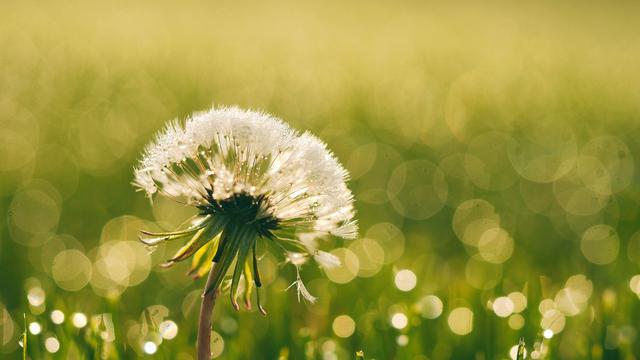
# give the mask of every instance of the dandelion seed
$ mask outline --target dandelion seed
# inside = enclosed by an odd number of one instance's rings
[[[299,268],[295,268],[297,269],[297,279],[292,284],[287,287],[287,290],[295,285],[298,295],[298,301],[300,301],[301,296],[305,298],[308,302],[314,303],[317,301],[317,297],[311,295],[309,291],[308,291],[300,277]]]
[[[306,263],[307,259],[306,255],[302,253],[298,253],[291,252],[287,253],[287,260],[291,263],[297,267]]]
[[[298,133],[280,120],[263,113],[242,110],[236,107],[214,109],[191,116],[183,126],[176,122],[170,123],[147,148],[135,171],[134,185],[145,192],[151,198],[156,194],[196,207],[199,211],[185,226],[172,232],[158,233],[142,231],[140,240],[152,248],[166,241],[185,240],[186,244],[166,262],[166,268],[191,257],[192,264],[189,272],[195,279],[209,274],[205,288],[205,297],[219,290],[227,272],[231,273],[230,297],[234,308],[238,309],[239,282],[244,280],[244,298],[247,309],[251,306],[251,294],[255,288],[259,311],[265,312],[260,302],[259,289],[262,285],[258,269],[257,243],[261,242],[283,254],[287,262],[296,267],[297,277],[291,287],[295,286],[299,296],[313,303],[317,299],[310,294],[300,277],[300,267],[312,258],[321,266],[326,268],[339,265],[339,260],[331,254],[318,250],[319,239],[328,236],[356,238],[358,228],[354,218],[353,195],[345,184],[349,175],[322,141],[308,133]],[[229,271],[235,259],[235,269]]]

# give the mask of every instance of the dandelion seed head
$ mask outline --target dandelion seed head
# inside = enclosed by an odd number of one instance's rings
[[[298,296],[298,301],[300,301],[302,297],[311,303],[315,303],[318,299],[318,298],[312,295],[308,290],[304,284],[300,276],[299,268],[295,268],[297,269],[297,278],[287,289],[291,288],[295,286]]]
[[[207,195],[211,191],[211,199],[220,201],[229,199],[239,194],[247,194],[255,198],[264,196],[264,213],[274,217],[283,224],[292,225],[298,232],[312,236],[333,235],[346,238],[355,238],[358,226],[354,220],[353,196],[345,184],[349,174],[322,141],[308,133],[300,134],[278,119],[264,113],[242,110],[236,107],[223,108],[213,108],[209,111],[193,114],[182,127],[178,122],[170,122],[147,148],[135,171],[134,185],[143,190],[150,196],[159,193],[185,203],[206,206],[210,200]]]
[[[188,228],[169,233],[145,233],[141,240],[152,247],[164,241],[190,237],[191,241],[164,265],[169,266],[190,257],[194,258],[190,274],[197,278],[204,276],[211,267],[211,261],[224,263],[225,273],[236,256],[238,260],[231,282],[230,290],[233,304],[237,309],[236,293],[244,291],[247,305],[254,285],[260,287],[255,246],[257,238],[269,239],[282,250],[286,262],[296,266],[297,280],[289,287],[295,287],[299,296],[313,303],[317,299],[310,294],[300,277],[300,268],[312,257],[323,269],[340,265],[339,259],[332,254],[319,250],[319,239],[329,236],[351,239],[357,236],[358,230],[353,203],[353,196],[346,184],[348,173],[324,143],[311,133],[295,131],[282,121],[266,113],[244,110],[237,107],[215,107],[207,111],[194,114],[183,123],[176,121],[170,122],[145,149],[143,156],[135,170],[133,184],[150,197],[163,196],[198,208],[200,212]],[[237,243],[232,246],[224,242],[228,238]]]

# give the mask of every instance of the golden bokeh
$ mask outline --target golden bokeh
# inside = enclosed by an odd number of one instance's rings
[[[333,332],[340,338],[346,338],[351,336],[354,332],[356,327],[356,323],[350,316],[346,315],[340,315],[334,319],[332,325]]]
[[[473,318],[474,314],[469,308],[465,307],[459,307],[454,309],[450,312],[447,320],[450,329],[454,334],[459,335],[466,335],[472,332],[473,328]]]
[[[595,264],[600,265],[605,265],[611,263],[617,258],[620,246],[620,241],[616,231],[613,227],[602,224],[591,226],[583,233],[580,245],[581,250],[586,259]]]
[[[92,267],[91,262],[87,256],[79,250],[72,249],[70,250],[65,250],[56,255],[53,261],[52,268],[52,276],[58,286],[63,289],[69,291],[79,291],[87,285],[91,279],[92,275]]]

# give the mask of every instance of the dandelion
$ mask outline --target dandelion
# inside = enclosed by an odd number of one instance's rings
[[[227,273],[231,274],[230,299],[234,308],[238,311],[239,282],[244,282],[244,301],[247,308],[251,308],[251,296],[254,290],[259,311],[266,313],[260,302],[259,289],[261,285],[258,263],[257,246],[260,242],[284,255],[285,261],[295,267],[297,276],[293,284],[299,295],[312,302],[316,299],[302,283],[300,267],[312,259],[324,268],[340,265],[336,257],[318,249],[319,239],[328,236],[354,238],[357,234],[357,224],[354,218],[353,196],[345,184],[348,174],[322,141],[307,132],[300,134],[280,120],[267,114],[231,108],[216,108],[191,116],[183,126],[177,122],[170,123],[147,148],[135,172],[134,184],[151,198],[157,194],[196,208],[200,211],[183,226],[171,232],[157,233],[142,231],[141,241],[152,247],[167,241],[182,240],[187,241],[164,266],[169,267],[178,262],[191,258],[190,274],[195,278],[203,277],[208,273],[202,301],[198,342],[198,358],[209,358],[209,339],[211,331],[211,314],[216,296]]]

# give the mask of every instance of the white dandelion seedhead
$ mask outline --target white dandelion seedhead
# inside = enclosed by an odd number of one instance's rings
[[[307,132],[299,133],[280,120],[264,113],[230,107],[216,108],[192,115],[183,125],[171,121],[147,148],[135,171],[134,185],[143,190],[151,197],[157,194],[197,207],[200,213],[189,228],[170,233],[156,234],[146,233],[145,243],[155,245],[163,241],[188,236],[193,239],[168,264],[178,261],[193,255],[201,260],[210,258],[215,262],[221,261],[221,254],[230,245],[225,245],[225,232],[237,239],[241,235],[252,239],[267,238],[284,251],[285,255],[300,254],[293,263],[297,268],[308,258],[313,258],[323,267],[339,266],[339,261],[335,256],[317,249],[317,239],[329,235],[345,238],[354,238],[357,234],[357,224],[354,218],[353,196],[346,184],[348,173],[321,140]],[[255,240],[248,240],[237,249],[231,247],[233,255],[246,256],[245,245],[253,247]],[[201,276],[203,272],[194,265],[195,276]],[[306,291],[303,285],[297,287],[302,293]],[[232,227],[246,230],[230,231]]]

